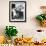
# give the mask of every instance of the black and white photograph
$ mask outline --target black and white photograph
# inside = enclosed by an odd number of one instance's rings
[[[9,21],[12,22],[26,22],[26,1],[10,1],[9,4]]]

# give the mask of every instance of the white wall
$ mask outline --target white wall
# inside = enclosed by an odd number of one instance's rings
[[[36,32],[36,29],[43,29],[46,30],[46,29],[39,26],[38,23],[36,21],[35,17],[36,15],[41,13],[40,6],[42,6],[42,5],[46,5],[46,0],[26,0],[27,3],[27,7],[26,7],[27,11],[26,11],[27,13],[26,13],[27,15],[26,16],[27,16],[27,22],[19,22],[18,24],[17,22],[12,22],[13,23],[9,22],[9,0],[0,0],[0,32],[1,34],[4,32],[4,29],[6,25],[13,25],[16,26],[19,32],[18,34],[18,36],[21,36],[23,34],[24,36],[31,36],[32,32]],[[15,1],[16,1],[16,0]],[[22,0],[21,0],[22,1]],[[2,32],[2,33],[1,32]]]

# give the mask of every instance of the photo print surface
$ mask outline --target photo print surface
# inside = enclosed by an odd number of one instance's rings
[[[10,1],[9,4],[9,21],[12,22],[26,22],[26,1]]]

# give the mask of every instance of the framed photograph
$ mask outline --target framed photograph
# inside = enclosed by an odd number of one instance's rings
[[[12,22],[26,22],[26,1],[10,1],[9,4],[9,21]]]

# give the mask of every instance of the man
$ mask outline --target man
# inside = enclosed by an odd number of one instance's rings
[[[12,19],[23,19],[23,11],[20,10],[22,10],[20,6],[21,6],[21,5],[17,7],[16,8],[15,4],[12,4]]]

